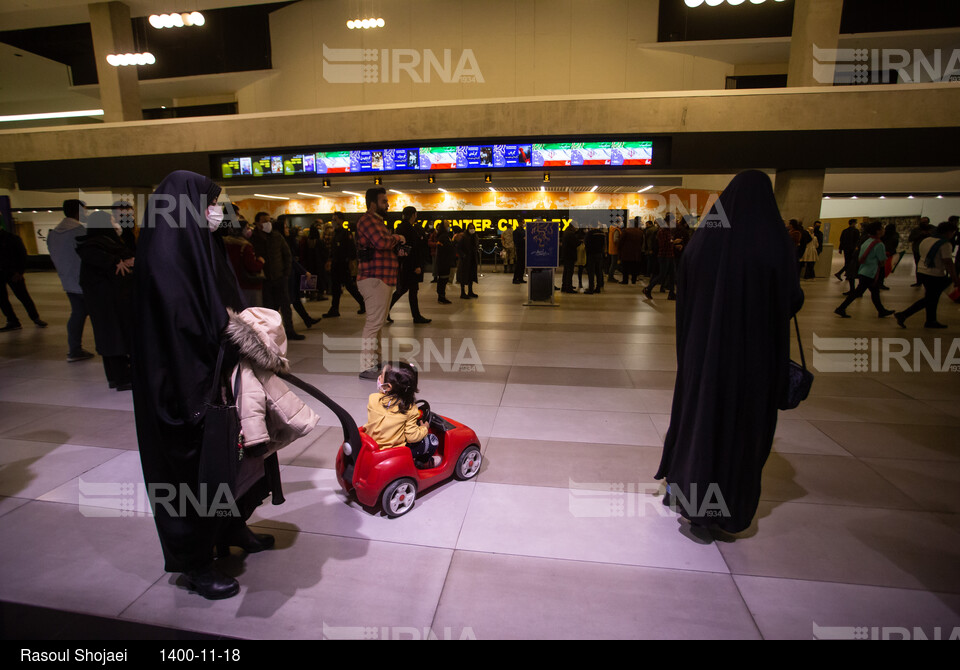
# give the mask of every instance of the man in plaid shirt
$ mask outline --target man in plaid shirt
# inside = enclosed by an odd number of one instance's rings
[[[388,208],[388,199],[384,187],[374,187],[366,191],[366,213],[359,219],[357,227],[357,245],[360,258],[357,287],[363,297],[366,310],[366,320],[362,334],[361,372],[359,378],[377,380],[380,371],[381,343],[381,330],[386,320],[398,273],[398,260],[395,247],[405,241],[403,236],[392,234],[385,224]]]

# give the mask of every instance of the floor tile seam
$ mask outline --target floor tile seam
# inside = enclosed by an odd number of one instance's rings
[[[496,551],[464,548],[458,547],[454,549],[454,555],[458,553],[537,560],[575,564],[581,564],[585,566],[608,566],[629,569],[656,570],[667,571],[685,575],[693,573],[702,575],[732,577],[732,573],[728,571],[715,571],[699,569],[690,569],[657,565],[639,564],[565,557],[552,556],[504,551]]]
[[[439,608],[451,574],[453,561],[457,551],[457,545],[459,544],[463,529],[470,510],[477,487],[474,485],[464,510],[454,543],[443,582],[431,622],[431,626],[436,626],[439,613]],[[474,483],[478,483],[477,479]]]
[[[112,617],[119,620],[152,625],[156,625],[146,621],[142,621],[133,617],[124,617],[125,613],[147,594],[153,587],[161,583],[168,575],[175,574],[164,570],[156,580],[148,586],[142,593],[137,596],[120,611],[116,616]],[[204,632],[206,631],[197,630],[193,632]]]
[[[273,526],[270,522],[289,523],[273,519],[261,519],[250,524],[251,528],[262,528],[289,533],[313,536],[336,538],[388,545],[406,546],[445,551],[453,551],[456,547],[437,544],[430,544],[412,541],[377,538],[331,532],[308,530],[297,527],[295,530],[285,526]]]
[[[778,500],[763,497],[763,492],[758,502],[767,503],[772,503],[778,506],[786,504],[794,505],[815,506],[820,506],[844,509],[874,510],[888,512],[924,513],[931,514],[939,514],[944,513],[949,514],[952,512],[941,512],[934,510],[925,509],[918,503],[910,498],[910,500],[919,506],[916,508],[892,507],[879,507],[872,505],[862,504],[815,501],[804,501],[795,499],[789,500]]]
[[[565,412],[575,411],[580,412],[606,412],[622,414],[636,414],[662,416],[669,416],[669,413],[652,411],[628,409],[621,409],[613,407],[606,407],[602,409],[586,409],[574,407],[562,407],[552,406],[548,407],[540,405],[522,404],[512,404],[503,405],[501,397],[501,403],[498,407],[513,409],[530,409],[551,410]],[[605,387],[585,387],[587,388],[603,388]],[[638,390],[636,389],[625,389],[628,390]]]
[[[61,442],[51,442],[48,440],[39,439],[26,436],[18,436],[5,433],[0,433],[0,440],[13,440],[60,446],[70,446],[87,448],[106,449],[110,449],[123,452],[138,451],[138,449],[131,449],[88,444],[80,444],[71,441]],[[19,430],[16,428],[13,430]]]
[[[862,464],[879,477],[900,492],[906,497],[922,508],[928,511],[938,511],[936,510],[930,510],[929,507],[912,495],[911,490],[903,487],[895,482],[876,467],[878,464],[865,461],[858,459]],[[944,513],[952,513],[948,510],[943,510]],[[935,460],[934,463],[940,463]]]
[[[134,450],[118,449],[107,447],[98,447],[79,445],[73,445],[88,449],[108,449],[119,453],[96,465],[91,466],[79,473],[72,476],[40,494],[37,497],[29,499],[38,502],[61,502],[57,501],[41,500],[41,498],[79,478],[91,471],[107,464],[120,457],[124,454],[129,453]],[[8,497],[17,497],[23,499],[21,496],[5,496]],[[61,503],[64,504],[74,504],[72,503]]]
[[[748,572],[730,572],[735,582],[737,577],[772,579],[806,583],[815,583],[827,585],[842,585],[854,587],[864,587],[886,589],[897,591],[908,591],[935,596],[951,596],[960,597],[960,588],[956,591],[945,591],[932,588],[926,588],[902,586],[894,586],[869,582],[834,579],[822,579],[791,576],[784,576],[768,574],[759,574]]]

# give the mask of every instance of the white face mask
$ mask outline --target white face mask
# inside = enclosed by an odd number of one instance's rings
[[[264,233],[269,234],[272,232],[272,222],[268,220],[262,223],[262,229]]]
[[[211,231],[216,231],[222,223],[224,216],[223,211],[218,205],[210,205],[206,211],[206,219]]]

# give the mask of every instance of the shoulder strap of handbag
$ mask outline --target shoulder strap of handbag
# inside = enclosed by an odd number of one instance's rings
[[[221,344],[218,354],[217,362],[215,368],[210,392],[208,397],[210,404],[216,404],[219,400],[219,393],[223,359],[224,355],[224,346]]]
[[[800,352],[801,362],[803,369],[806,370],[805,359],[803,349],[802,342],[800,338],[800,334],[798,322],[797,318],[795,313],[793,320],[795,325],[795,329],[797,337],[799,352]]]
[[[859,260],[859,263],[863,263],[865,259],[869,256],[872,251],[882,241],[878,240],[874,240],[872,244],[868,247],[867,251],[862,254]]]
[[[945,239],[941,239],[933,244],[924,261],[927,267],[932,268],[934,267],[937,257],[942,246],[950,240]]]

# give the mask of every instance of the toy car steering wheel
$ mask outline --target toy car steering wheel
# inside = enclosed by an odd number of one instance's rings
[[[421,421],[429,425],[432,421],[432,413],[430,407],[429,402],[423,399],[417,401],[417,405],[421,411]]]

